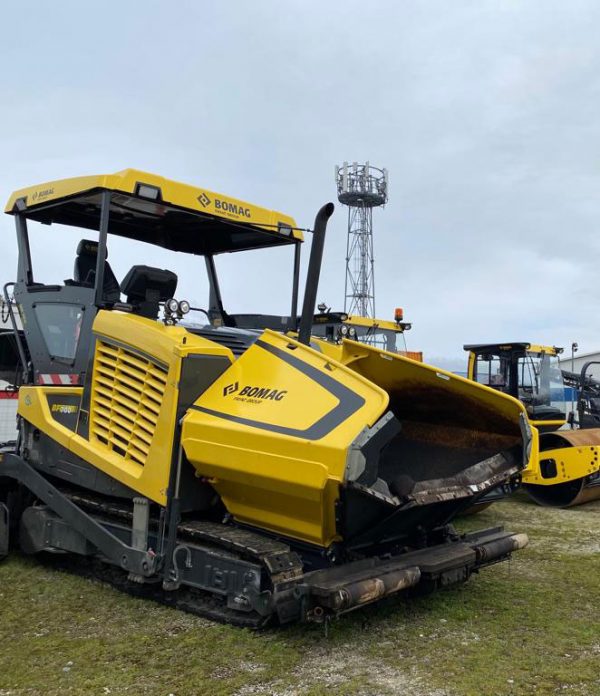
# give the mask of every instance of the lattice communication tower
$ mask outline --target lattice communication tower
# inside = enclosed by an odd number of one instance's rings
[[[344,313],[375,318],[375,295],[372,209],[384,205],[388,198],[388,173],[386,169],[378,169],[367,162],[363,164],[344,162],[342,167],[336,166],[335,173],[339,201],[348,207],[348,222]]]

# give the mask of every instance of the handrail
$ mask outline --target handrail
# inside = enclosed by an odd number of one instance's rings
[[[23,369],[22,376],[23,381],[27,383],[30,381],[30,377],[26,354],[21,338],[14,313],[11,299],[8,293],[8,288],[16,286],[16,282],[8,282],[3,287],[4,300],[8,307],[8,311],[16,341],[20,361]]]

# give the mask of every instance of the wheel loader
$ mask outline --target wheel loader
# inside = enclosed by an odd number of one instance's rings
[[[479,503],[496,500],[511,492],[520,484],[534,501],[542,505],[561,507],[574,506],[600,498],[600,428],[596,427],[575,430],[567,427],[567,410],[564,375],[557,358],[563,352],[560,347],[539,345],[526,342],[508,342],[500,344],[465,345],[464,349],[469,352],[468,374],[469,378],[521,400],[525,406],[531,426],[539,432],[539,456],[511,482],[491,492]],[[579,424],[596,423],[582,412],[585,399],[580,398],[578,402],[580,414]],[[584,371],[580,380],[581,385],[589,384]]]
[[[303,234],[291,217],[204,189],[130,169],[116,173],[55,181],[19,190],[10,197],[5,211],[14,217],[19,255],[14,297],[23,330],[12,313],[21,368],[16,446],[2,450],[0,464],[0,556],[17,546],[25,554],[57,555],[69,570],[105,580],[127,591],[232,624],[257,628],[270,622],[327,621],[336,616],[397,593],[426,591],[463,581],[485,566],[504,560],[527,543],[527,536],[494,528],[459,536],[450,521],[483,494],[526,468],[538,447],[521,402],[446,372],[353,340],[332,344],[311,335],[326,226],[334,205],[326,204],[315,218],[302,310],[299,314],[300,256]],[[290,248],[293,284],[287,328],[265,329],[236,326],[236,315],[225,310],[217,273],[220,253],[248,253],[250,262],[260,267],[260,249]],[[183,324],[191,305],[178,297],[176,271],[136,263],[119,282],[109,262],[108,241],[123,236],[140,255],[144,243],[186,254],[204,264],[210,289],[207,308],[198,308],[203,321]],[[36,281],[29,239],[30,228],[40,222],[49,247],[64,225],[85,230],[75,252],[73,276],[51,285]]]

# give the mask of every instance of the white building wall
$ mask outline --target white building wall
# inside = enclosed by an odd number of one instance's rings
[[[567,355],[567,349],[565,349],[565,353],[560,356],[560,363],[561,369],[578,373],[580,372],[586,362],[593,361],[597,361],[600,363],[600,352],[576,353],[573,362],[572,361],[570,355]],[[600,364],[592,366],[591,366],[587,374],[592,376],[596,379],[600,379]]]
[[[15,440],[17,435],[16,422],[17,407],[18,401],[17,394],[7,391],[8,384],[0,380],[0,444],[9,441]]]

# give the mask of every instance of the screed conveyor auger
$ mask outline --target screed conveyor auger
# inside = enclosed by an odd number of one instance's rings
[[[326,224],[334,206],[326,204],[316,216],[302,315],[297,319],[301,232],[290,217],[207,191],[130,169],[117,174],[56,181],[15,192],[5,210],[16,219],[19,260],[14,295],[25,328],[15,331],[22,363],[18,442],[0,461],[0,554],[16,543],[25,553],[66,552],[69,566],[181,608],[241,625],[257,627],[269,621],[323,620],[408,588],[432,589],[467,579],[476,570],[506,558],[527,543],[526,537],[497,528],[459,537],[449,522],[478,497],[527,466],[532,445],[522,404],[456,376],[352,340],[333,344],[310,337]],[[216,255],[288,245],[294,251],[291,316],[280,332],[236,328],[236,316],[225,311],[217,277]],[[211,299],[199,323],[181,322],[190,305],[174,299],[178,276],[172,271],[136,264],[118,284],[107,258],[107,240],[115,235],[204,258]],[[82,239],[76,251],[73,278],[52,286],[35,281],[28,241],[28,222],[68,225],[97,231],[97,240]],[[42,228],[50,241],[55,228]]]

